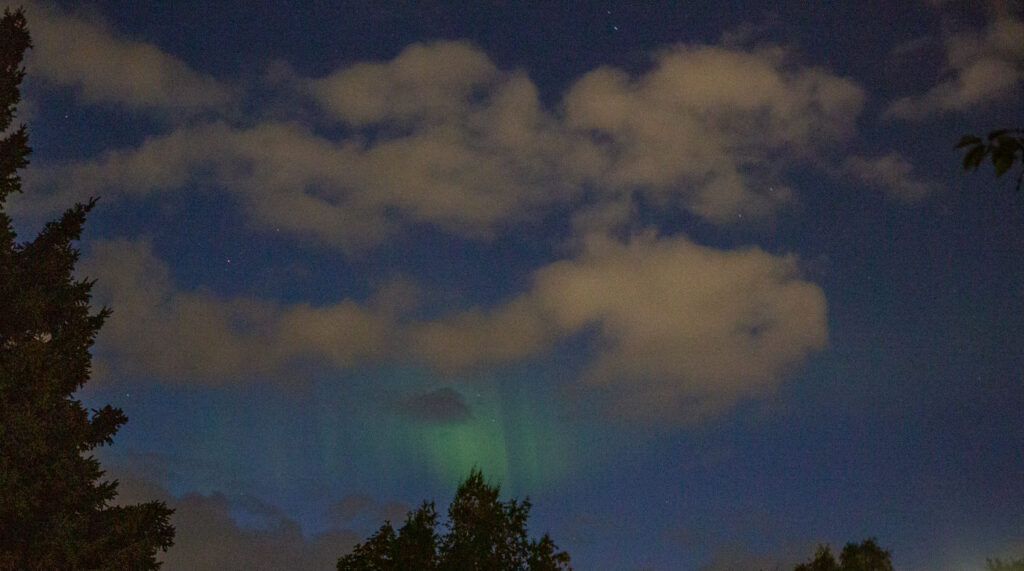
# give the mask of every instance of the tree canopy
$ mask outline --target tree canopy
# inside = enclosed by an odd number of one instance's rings
[[[1024,558],[1008,560],[1004,561],[999,558],[992,559],[986,559],[986,571],[1024,571]]]
[[[849,543],[844,547],[837,562],[828,545],[820,545],[812,559],[807,562],[796,566],[793,571],[893,571],[890,552],[879,547],[874,539],[867,539],[859,544]]]
[[[570,556],[560,551],[546,533],[538,540],[528,540],[526,525],[531,505],[527,498],[521,502],[514,499],[504,502],[499,501],[499,486],[486,484],[481,471],[473,470],[465,481],[460,485],[450,506],[444,536],[438,533],[438,518],[433,502],[424,502],[420,508],[408,513],[405,523],[396,533],[390,522],[386,522],[365,542],[356,546],[351,553],[340,558],[337,565],[338,571],[389,570],[421,569],[426,570],[530,570],[541,571],[569,569]]]
[[[19,243],[5,209],[7,196],[22,189],[18,171],[27,166],[30,151],[26,127],[11,128],[20,96],[23,56],[32,44],[23,12],[6,10],[0,23],[0,134],[7,134],[0,139],[0,569],[158,569],[155,553],[173,545],[174,530],[168,520],[172,512],[162,501],[126,506],[110,505],[116,495],[117,481],[103,481],[99,462],[88,452],[110,442],[120,426],[128,420],[122,410],[108,406],[88,412],[73,395],[90,378],[91,356],[89,350],[110,309],[91,312],[90,293],[93,282],[76,280],[72,274],[80,252],[71,245],[80,237],[85,218],[96,203],[76,204],[56,220],[49,222],[33,241]]]

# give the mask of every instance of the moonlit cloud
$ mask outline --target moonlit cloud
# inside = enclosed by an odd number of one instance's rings
[[[741,398],[769,391],[789,368],[802,362],[810,352],[823,347],[827,336],[825,296],[817,285],[801,280],[795,258],[774,256],[755,248],[724,251],[699,246],[683,237],[661,240],[640,237],[626,244],[598,239],[579,259],[555,263],[538,271],[534,293],[563,330],[574,331],[595,324],[600,332],[599,354],[584,374],[584,383],[612,388],[619,396],[613,411],[621,416],[697,419],[702,414],[718,412]]]
[[[288,365],[299,360],[321,362],[339,370],[361,363],[398,358],[424,362],[443,372],[456,372],[486,365],[524,360],[549,350],[557,340],[594,328],[599,335],[580,383],[610,390],[616,396],[611,412],[625,418],[690,421],[725,410],[740,399],[770,392],[783,375],[825,344],[827,329],[824,294],[818,286],[801,279],[794,256],[775,256],[754,248],[729,251],[702,247],[683,237],[658,239],[648,236],[621,243],[605,238],[591,238],[581,254],[537,269],[530,290],[499,306],[456,312],[428,321],[404,323],[381,304],[346,300],[323,307],[240,298],[223,299],[202,291],[181,291],[172,285],[167,268],[144,242],[99,241],[82,265],[82,275],[102,277],[97,286],[99,300],[118,308],[105,329],[99,347],[105,370],[180,382],[229,383],[284,374]],[[455,394],[440,391],[398,404],[398,409],[414,415],[466,416],[469,412]]]
[[[570,207],[575,255],[534,269],[531,287],[494,306],[452,311],[428,319],[406,320],[401,316],[421,301],[410,288],[383,288],[374,300],[344,300],[324,306],[212,294],[175,287],[166,263],[143,241],[96,241],[81,270],[98,279],[97,297],[116,308],[98,347],[103,374],[140,375],[175,382],[217,384],[283,375],[293,363],[316,363],[337,369],[396,359],[451,373],[535,358],[567,338],[593,331],[595,342],[578,383],[613,394],[609,412],[622,418],[687,422],[721,412],[745,397],[766,394],[827,340],[824,295],[819,287],[801,278],[794,258],[752,249],[719,250],[700,246],[685,237],[638,236],[625,241],[602,238],[612,229],[636,231],[636,195],[655,208],[681,208],[718,225],[767,216],[798,198],[782,176],[787,165],[817,161],[818,149],[852,137],[866,94],[855,82],[819,68],[802,66],[784,49],[676,45],[656,53],[642,73],[602,66],[571,81],[560,103],[545,109],[526,70],[500,69],[485,52],[467,42],[440,41],[407,46],[391,60],[351,63],[317,79],[286,72],[279,81],[319,108],[318,124],[291,119],[182,121],[132,147],[111,150],[90,158],[35,166],[25,179],[33,191],[10,201],[13,213],[40,216],[98,194],[108,201],[178,193],[192,186],[231,194],[255,226],[289,231],[350,253],[370,250],[414,224],[428,224],[452,235],[485,241],[554,207]],[[40,73],[56,83],[74,86],[85,99],[155,109],[212,109],[241,97],[150,44],[124,39],[93,22],[40,8],[36,28]],[[844,164],[849,173],[910,201],[927,193],[901,154],[852,159]],[[431,394],[398,407],[409,414],[445,400],[452,412],[461,410],[454,394]]]
[[[342,369],[368,359],[377,359],[385,354],[393,326],[389,309],[378,306],[365,307],[348,300],[320,308],[301,303],[285,306],[275,302],[249,298],[221,298],[202,290],[185,291],[174,287],[167,265],[154,255],[148,242],[94,241],[89,256],[80,263],[79,275],[99,278],[96,287],[97,299],[117,309],[105,326],[99,349],[103,370],[109,374],[142,375],[178,383],[222,384],[287,375],[287,366],[301,360],[322,361]]]
[[[919,120],[937,112],[959,111],[985,104],[1012,99],[1015,93],[1019,94],[1020,84],[1024,77],[1024,21],[1010,10],[995,9],[995,16],[985,28],[946,35],[945,41],[947,71],[943,80],[923,94],[904,97],[892,102],[885,115],[898,118]]]
[[[777,170],[785,162],[809,153],[813,144],[839,141],[851,135],[865,95],[854,82],[817,69],[792,66],[781,49],[764,49],[751,52],[710,46],[698,47],[679,46],[659,53],[651,70],[634,77],[619,69],[604,67],[588,73],[576,82],[564,99],[567,127],[589,138],[590,149],[575,166],[596,184],[621,193],[638,187],[658,202],[677,203],[714,222],[728,222],[743,214],[762,216],[792,199],[783,189]],[[779,194],[770,190],[778,184]]]
[[[359,151],[350,145],[333,143],[316,135],[297,123],[265,122],[250,128],[233,128],[222,122],[185,127],[149,139],[138,148],[110,151],[96,159],[53,165],[42,165],[26,177],[29,184],[47,191],[29,199],[12,201],[12,210],[23,215],[41,215],[70,203],[101,194],[107,200],[143,196],[150,193],[177,193],[183,187],[196,184],[233,193],[254,221],[263,227],[280,229],[314,237],[322,242],[349,248],[358,248],[378,243],[394,230],[387,212],[389,202],[380,203],[370,193],[353,191],[349,177],[358,178]]]
[[[367,250],[413,224],[427,223],[455,236],[486,240],[590,193],[593,210],[630,215],[634,191],[659,208],[681,207],[716,224],[743,223],[743,216],[764,217],[796,199],[781,173],[787,165],[814,159],[816,148],[850,137],[865,95],[855,83],[820,69],[800,66],[778,47],[747,51],[732,48],[679,46],[659,53],[648,72],[633,76],[615,68],[601,67],[575,80],[556,109],[545,109],[526,71],[500,69],[480,50],[465,42],[439,42],[409,46],[390,61],[356,63],[319,79],[286,79],[322,108],[325,123],[345,126],[343,134],[329,137],[313,126],[293,120],[259,120],[244,126],[222,121],[182,125],[165,133],[151,135],[138,146],[113,150],[91,159],[36,166],[26,180],[34,192],[11,201],[14,214],[49,213],[70,202],[101,194],[108,200],[157,192],[172,193],[190,184],[234,194],[256,225],[289,231],[351,252]],[[622,224],[622,217],[587,217],[586,230],[596,230],[594,223]]]
[[[27,6],[34,48],[28,53],[28,68],[32,75],[58,84],[72,87],[88,101],[122,104],[130,108],[177,112],[192,112],[226,105],[232,97],[230,90],[213,78],[195,71],[182,61],[150,43],[121,37],[101,23],[66,14],[59,9],[42,3],[33,3]]]
[[[842,170],[870,186],[879,189],[898,200],[910,203],[920,201],[934,190],[934,185],[917,179],[913,171],[913,165],[901,153],[894,151],[887,154],[873,157],[855,156],[848,157],[844,162]]]
[[[531,288],[498,305],[444,313],[432,319],[405,321],[399,315],[419,302],[415,292],[382,290],[376,301],[345,300],[326,306],[218,296],[203,290],[179,290],[147,243],[120,240],[95,242],[83,273],[99,277],[98,296],[118,309],[101,339],[102,371],[184,382],[229,383],[279,375],[295,362],[315,362],[339,369],[390,359],[424,363],[441,372],[459,372],[490,364],[522,361],[543,354],[561,340],[593,329],[597,340],[580,382],[615,394],[612,413],[625,418],[690,420],[722,411],[744,397],[768,393],[787,371],[824,345],[827,333],[822,289],[800,278],[795,259],[752,249],[718,250],[699,246],[683,236],[656,238],[647,234],[624,242],[597,237],[630,226],[636,217],[633,196],[643,196],[655,208],[682,208],[718,225],[768,215],[796,198],[781,176],[786,165],[815,160],[819,149],[852,136],[865,96],[858,84],[820,69],[800,65],[783,49],[675,45],[658,53],[640,74],[602,66],[572,81],[559,105],[546,110],[527,71],[500,69],[483,51],[466,42],[441,41],[408,46],[391,60],[354,63],[312,80],[289,72],[280,80],[317,105],[334,135],[301,121],[257,119],[241,126],[225,119],[177,124],[134,147],[111,150],[89,159],[38,165],[28,175],[30,198],[11,200],[14,213],[41,215],[97,194],[109,201],[198,187],[231,193],[256,226],[281,229],[351,252],[371,249],[412,224],[426,223],[456,236],[485,240],[552,207],[572,205],[586,192],[588,203],[571,214],[577,255],[535,269]],[[78,87],[86,98],[139,107],[169,107],[168,97],[194,108],[220,104],[227,95],[223,88],[153,46],[119,38],[93,23],[46,11],[40,36],[51,79]],[[52,21],[70,26],[74,36],[128,68],[143,64],[153,72],[122,87],[115,81],[97,83],[72,61],[46,55]],[[844,165],[850,173],[908,199],[921,197],[927,189],[911,178],[908,161],[894,154],[872,159],[852,158]]]
[[[447,373],[470,369],[486,364],[517,361],[539,353],[548,348],[556,335],[551,323],[541,314],[537,305],[530,298],[520,298],[495,308],[474,308],[435,320],[412,324],[407,328],[408,346],[415,359],[429,363],[434,368]]]
[[[659,239],[641,236],[625,244],[603,238],[593,238],[580,256],[548,265],[535,271],[532,290],[502,307],[488,310],[471,310],[412,331],[419,356],[444,368],[456,363],[469,366],[520,358],[545,348],[537,339],[556,339],[595,327],[598,334],[593,356],[580,381],[586,385],[609,389],[615,396],[610,412],[624,418],[692,421],[719,413],[744,397],[769,393],[787,371],[824,346],[827,336],[825,296],[819,286],[801,279],[794,257],[774,256],[755,248],[730,251],[701,247],[685,238]],[[517,336],[518,327],[528,327],[534,334]]]
[[[359,63],[320,79],[310,81],[310,88],[320,102],[338,119],[352,125],[361,126],[388,123],[445,123],[458,120],[468,114],[477,99],[483,100],[482,94],[508,80],[485,54],[467,42],[436,42],[429,44],[415,44],[407,47],[391,61],[379,63]]]
[[[559,166],[570,145],[555,119],[541,108],[535,84],[523,72],[499,70],[482,51],[464,42],[441,42],[408,46],[389,63],[360,63],[309,83],[312,92],[331,117],[357,130],[363,143],[356,170],[365,174],[354,186],[380,207],[394,206],[411,219],[430,222],[456,234],[484,237],[543,206],[568,200],[574,191]]]

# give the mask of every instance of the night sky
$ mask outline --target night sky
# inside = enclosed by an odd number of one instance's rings
[[[163,556],[166,569],[328,569],[358,541],[427,498],[444,507],[474,465],[509,497],[531,498],[530,534],[548,532],[579,569],[741,569],[795,565],[817,546],[876,537],[900,570],[978,569],[987,557],[1024,555],[1024,196],[1013,191],[1017,172],[995,180],[990,164],[966,174],[953,147],[962,134],[1024,126],[1024,7],[1020,1],[680,2],[174,2],[110,1],[26,5],[32,39],[21,111],[33,149],[22,195],[9,198],[8,210],[23,241],[72,203],[100,195],[82,238],[78,276],[97,279],[93,300],[115,310],[95,344],[93,378],[78,395],[88,407],[121,406],[130,421],[98,455],[126,503],[164,498],[176,510],[177,544]]]

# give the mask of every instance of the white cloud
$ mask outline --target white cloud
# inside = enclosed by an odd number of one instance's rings
[[[611,412],[625,418],[689,422],[721,412],[743,398],[768,393],[789,370],[825,344],[827,333],[825,297],[819,286],[801,279],[795,258],[775,256],[754,248],[726,252],[699,246],[685,238],[659,239],[644,236],[625,244],[603,238],[592,238],[581,256],[542,267],[534,274],[533,289],[505,305],[489,311],[474,310],[413,329],[411,346],[420,357],[440,367],[471,366],[520,358],[550,347],[550,341],[595,327],[598,335],[593,358],[581,380],[585,385],[608,388],[615,397]]]
[[[564,99],[566,126],[592,138],[589,152],[575,155],[582,160],[574,166],[596,185],[623,192],[636,188],[644,189],[654,200],[676,202],[717,223],[733,220],[737,214],[764,215],[792,198],[787,194],[768,191],[773,187],[782,188],[777,172],[781,164],[812,153],[814,144],[835,142],[851,135],[864,99],[863,91],[853,82],[814,68],[799,68],[788,63],[781,49],[766,49],[749,52],[725,48],[677,46],[658,55],[651,70],[634,78],[615,68],[598,68],[576,82]]]
[[[93,241],[89,255],[79,264],[78,275],[98,280],[95,287],[97,301],[115,308],[98,341],[98,358],[105,374],[149,376],[165,381],[222,384],[287,375],[287,365],[303,359],[320,360],[342,369],[364,360],[379,358],[388,348],[393,317],[389,308],[378,304],[366,308],[348,300],[322,307],[299,304],[284,306],[273,302],[249,298],[220,298],[204,290],[184,291],[174,287],[166,264],[154,256],[148,242]]]
[[[84,274],[101,278],[96,292],[116,310],[99,343],[111,372],[214,384],[275,375],[294,360],[319,360],[338,367],[397,356],[426,362],[443,371],[527,358],[549,349],[555,341],[594,327],[601,344],[582,381],[607,388],[619,396],[616,413],[626,417],[691,419],[726,408],[743,397],[769,392],[781,376],[826,341],[825,302],[820,288],[799,278],[795,260],[752,249],[720,252],[682,239],[637,238],[625,243],[583,236],[628,226],[635,215],[631,194],[640,191],[656,206],[680,206],[715,222],[727,222],[742,214],[763,215],[792,199],[785,185],[773,183],[786,164],[815,157],[817,147],[850,136],[865,95],[852,81],[789,61],[785,50],[676,46],[657,55],[648,71],[634,75],[604,66],[576,80],[555,112],[544,109],[527,74],[499,69],[484,53],[462,41],[412,45],[390,61],[356,64],[319,79],[296,81],[346,133],[333,139],[297,122],[263,121],[244,127],[215,122],[184,125],[132,148],[110,151],[94,159],[35,167],[26,179],[33,191],[10,202],[12,212],[44,213],[96,194],[112,199],[197,187],[231,192],[256,224],[308,235],[349,251],[381,243],[408,222],[428,223],[457,235],[483,239],[554,204],[570,204],[586,187],[594,199],[573,218],[582,254],[536,270],[532,289],[507,303],[416,323],[402,323],[391,308],[348,300],[323,307],[240,298],[220,298],[202,290],[183,291],[173,287],[166,268],[145,243],[98,242],[83,265]],[[920,192],[900,156],[847,163],[860,177],[913,194]],[[140,90],[99,94],[127,104],[165,105],[147,95],[155,88],[140,86]],[[115,51],[126,42],[104,35],[97,43]]]
[[[527,298],[521,298],[491,310],[476,308],[436,320],[410,325],[406,333],[409,339],[407,347],[416,359],[427,362],[435,368],[447,373],[495,362],[509,362],[523,359],[541,352],[549,347],[556,334],[551,324],[545,320],[534,300]]]
[[[878,189],[895,198],[904,202],[917,202],[929,194],[934,190],[934,185],[917,179],[913,173],[913,165],[901,153],[894,151],[887,154],[873,157],[851,156],[844,160],[842,170],[870,186]]]
[[[1024,77],[1024,21],[1010,11],[996,10],[992,21],[983,30],[969,31],[946,35],[945,46],[947,61],[947,72],[939,83],[924,94],[904,97],[893,102],[886,111],[887,116],[908,119],[921,119],[936,112],[957,111],[988,103],[1013,99],[1014,94],[1019,94],[1020,84]]]
[[[28,73],[56,83],[73,87],[88,101],[118,103],[132,108],[153,109],[178,112],[193,111],[225,105],[231,100],[230,91],[213,78],[197,72],[182,61],[150,43],[120,37],[100,23],[69,15],[42,2],[28,5],[27,14],[34,46],[28,55]]]
[[[558,340],[593,329],[597,335],[592,357],[580,381],[586,386],[603,387],[616,397],[611,412],[630,419],[691,422],[723,411],[741,399],[770,392],[787,372],[824,345],[827,335],[825,300],[821,288],[801,278],[794,256],[776,256],[754,248],[726,251],[699,246],[683,237],[658,239],[648,236],[622,243],[604,238],[590,238],[580,256],[547,265],[535,271],[530,289],[509,302],[489,309],[473,309],[411,324],[399,319],[387,293],[365,304],[348,300],[321,307],[299,304],[287,305],[247,298],[219,298],[205,291],[182,291],[173,287],[166,266],[153,255],[147,242],[98,241],[81,265],[80,275],[97,278],[97,300],[116,309],[98,341],[98,357],[105,371],[120,375],[142,375],[172,382],[227,383],[282,376],[298,360],[312,360],[341,369],[363,362],[403,359],[426,363],[444,372],[528,359],[551,349]]]
[[[320,102],[341,121],[358,126],[395,122],[410,123],[444,123],[463,120],[474,103],[474,98],[479,98],[508,79],[485,54],[466,42],[436,42],[429,44],[414,44],[406,48],[391,61],[384,63],[360,63],[338,71],[324,78],[310,81],[310,88]]]
[[[351,172],[362,173],[349,179],[355,189],[365,195],[365,200],[384,207],[393,205],[413,220],[430,222],[457,234],[484,237],[543,206],[567,200],[574,191],[558,164],[570,145],[554,119],[541,108],[535,84],[523,73],[499,70],[484,53],[463,41],[411,45],[390,61],[382,63],[360,63],[309,83],[311,91],[332,118],[356,129],[364,146]]]
[[[11,201],[12,212],[50,212],[94,194],[107,198],[173,191],[192,184],[232,192],[259,226],[289,230],[350,251],[377,245],[409,223],[428,223],[454,235],[484,240],[559,205],[570,204],[587,189],[594,190],[595,209],[629,215],[632,192],[644,192],[654,206],[680,206],[717,223],[727,223],[742,215],[766,215],[793,198],[779,176],[785,165],[814,156],[816,146],[849,136],[864,96],[856,84],[818,69],[795,66],[776,48],[751,52],[711,47],[677,47],[658,55],[651,70],[636,77],[605,67],[583,76],[571,87],[557,113],[543,109],[534,84],[524,72],[499,70],[484,53],[461,41],[412,45],[388,62],[356,64],[321,79],[299,81],[333,121],[345,124],[346,135],[331,139],[298,122],[264,121],[240,128],[221,122],[183,126],[171,132],[150,137],[137,147],[111,151],[90,160],[34,167],[26,179],[31,192]],[[608,218],[591,216],[586,228]]]
[[[279,228],[314,237],[327,244],[349,250],[375,245],[394,233],[403,221],[428,222],[459,236],[484,237],[544,205],[563,199],[542,179],[544,175],[503,156],[502,152],[476,148],[476,142],[465,141],[458,129],[446,126],[364,149],[355,141],[332,142],[295,123],[265,122],[249,128],[233,128],[220,122],[182,128],[165,135],[149,138],[139,148],[110,151],[96,159],[34,168],[25,177],[33,192],[12,199],[12,213],[26,215],[46,213],[99,194],[108,200],[157,192],[173,192],[192,183],[233,192],[250,215],[261,227]]]
[[[109,200],[158,192],[173,193],[191,185],[233,192],[253,220],[263,227],[279,228],[313,236],[327,243],[352,249],[379,242],[393,230],[386,209],[389,203],[378,204],[372,194],[353,192],[358,179],[371,177],[357,171],[359,151],[350,144],[335,144],[294,123],[266,122],[250,128],[234,128],[221,122],[182,127],[165,135],[150,137],[139,148],[108,151],[96,159],[52,165],[39,165],[26,173],[25,181],[33,190],[10,201],[14,215],[33,216],[48,213],[94,195]]]

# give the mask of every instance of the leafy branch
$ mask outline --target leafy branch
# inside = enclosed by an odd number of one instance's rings
[[[1024,180],[1024,129],[999,129],[988,134],[987,141],[973,135],[964,135],[954,148],[958,149],[967,148],[963,160],[963,170],[976,170],[987,157],[991,157],[995,175],[998,178],[1012,168],[1015,162],[1020,161],[1022,165],[1021,171],[1017,178],[1015,190],[1020,193]]]

